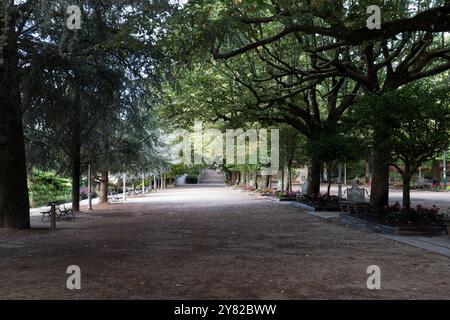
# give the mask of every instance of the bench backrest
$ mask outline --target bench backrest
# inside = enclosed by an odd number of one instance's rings
[[[306,183],[301,184],[301,191],[302,195],[307,195],[308,191],[308,182],[304,182]]]
[[[415,185],[420,186],[425,186],[427,183],[426,179],[422,178],[418,179],[417,179],[415,183]]]
[[[366,189],[358,186],[354,183],[351,188],[347,189],[347,201],[352,202],[365,202]]]

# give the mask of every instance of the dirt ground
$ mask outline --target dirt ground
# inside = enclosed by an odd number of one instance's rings
[[[37,217],[33,218],[33,230],[18,232],[0,231],[0,299],[288,299],[450,299],[450,258],[394,242],[377,235],[345,228],[308,215],[299,209],[283,204],[274,203],[226,188],[209,188],[195,187],[168,190],[141,198],[130,199],[126,205],[112,205],[81,214],[76,220],[59,223],[59,231],[50,233]],[[82,274],[82,291],[71,291],[66,288],[66,268],[71,265],[80,266]],[[366,289],[367,269],[371,265],[381,266],[382,290],[373,291]]]

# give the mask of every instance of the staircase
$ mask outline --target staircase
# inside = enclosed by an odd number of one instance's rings
[[[225,182],[224,175],[214,170],[204,170],[199,183],[201,185],[225,185]]]

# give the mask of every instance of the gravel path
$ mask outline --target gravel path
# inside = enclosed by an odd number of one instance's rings
[[[38,299],[42,298],[85,299],[361,299],[420,299],[450,299],[450,258],[400,244],[377,235],[373,235],[324,222],[290,206],[274,203],[227,188],[212,188],[194,187],[169,190],[128,201],[126,205],[113,205],[80,215],[74,222],[60,222],[58,231],[52,234],[34,217],[32,231],[14,232],[0,231],[0,299]],[[82,272],[82,290],[74,292],[66,289],[66,270],[69,265],[78,265]],[[373,291],[366,289],[367,269],[371,265],[379,265],[382,271],[382,290]]]

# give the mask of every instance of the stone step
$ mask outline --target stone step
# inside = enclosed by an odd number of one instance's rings
[[[207,170],[205,171],[204,171],[199,183],[200,184],[209,185],[223,185],[225,184],[225,180],[223,174],[217,172],[213,170]]]

